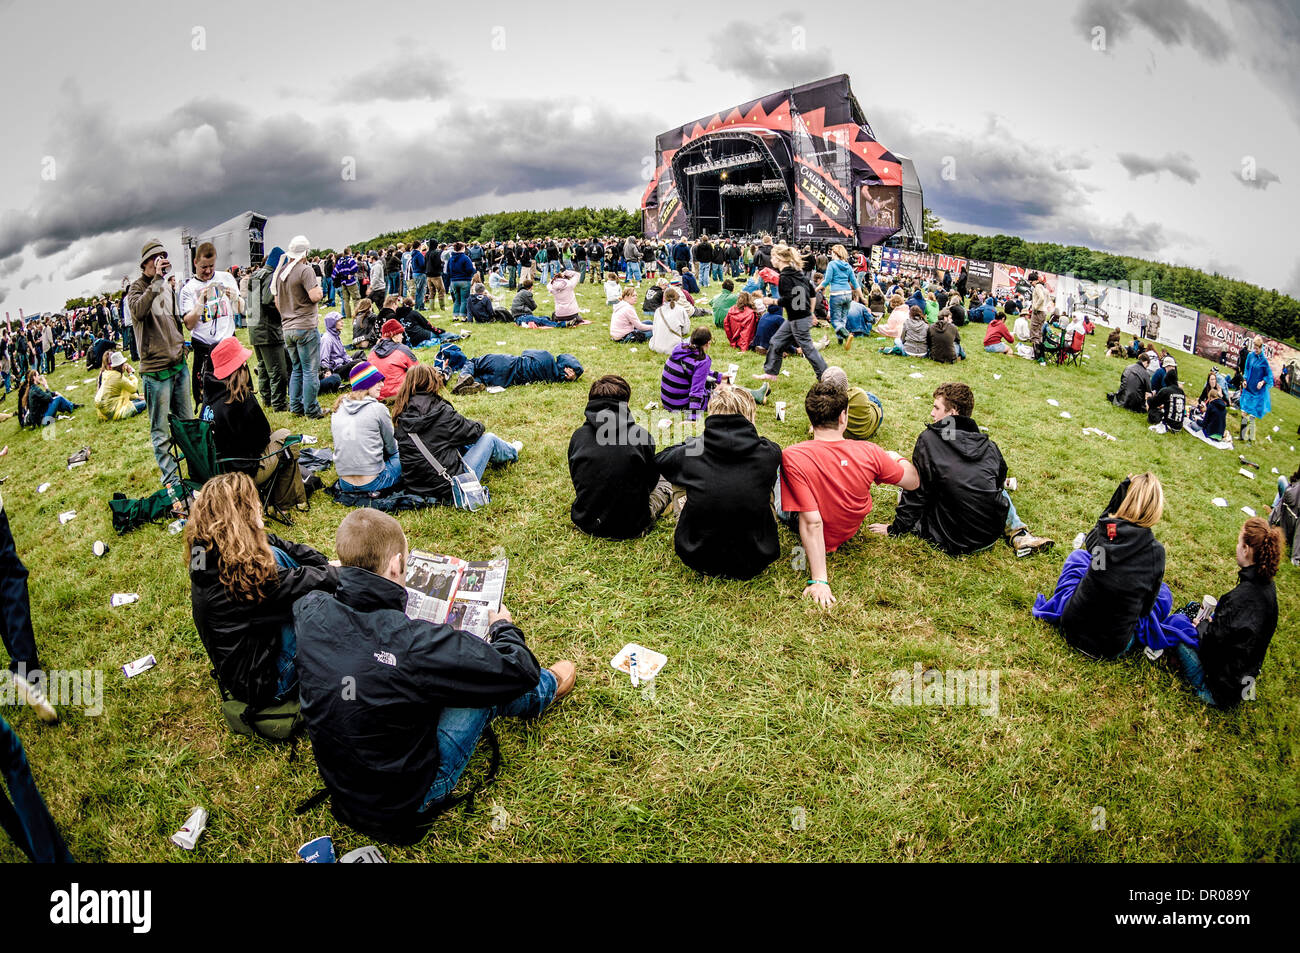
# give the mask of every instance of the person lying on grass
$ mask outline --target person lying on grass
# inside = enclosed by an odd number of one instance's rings
[[[655,438],[633,420],[629,407],[631,387],[622,376],[607,375],[592,383],[583,425],[574,432],[568,448],[568,464],[575,495],[570,517],[577,528],[590,535],[611,540],[631,539],[647,533],[672,502],[672,487],[659,473],[655,458]]]
[[[781,447],[758,434],[754,426],[755,402],[749,391],[722,383],[714,392],[702,435],[660,452],[654,460],[662,477],[672,484],[676,497],[684,498],[673,540],[676,552],[686,565],[705,575],[744,580],[755,577],[778,557],[780,550],[771,501],[781,459]]]
[[[408,493],[450,501],[453,488],[443,472],[453,477],[470,471],[482,482],[489,464],[506,465],[517,460],[520,444],[511,444],[485,429],[485,424],[462,416],[444,396],[442,376],[428,364],[419,363],[408,371],[392,407],[393,425],[400,456],[403,484]],[[430,460],[430,456],[440,465],[441,470]]]
[[[1163,514],[1164,492],[1157,475],[1148,472],[1125,479],[1116,490],[1082,547],[1067,556],[1052,597],[1037,596],[1031,614],[1059,626],[1067,643],[1092,659],[1115,660],[1134,650],[1140,642],[1149,646],[1196,640],[1195,629],[1183,615],[1172,615],[1172,594],[1163,581],[1166,559],[1164,548],[1151,530]]]
[[[885,451],[873,443],[846,439],[848,394],[835,383],[817,382],[806,395],[805,408],[813,430],[813,439],[790,446],[783,451],[780,487],[779,516],[799,534],[811,574],[803,594],[827,608],[836,601],[829,584],[826,556],[858,533],[873,506],[871,485],[885,482],[909,491],[920,487],[920,479],[914,466],[892,451]]]
[[[1211,619],[1198,625],[1200,640],[1196,648],[1181,641],[1176,647],[1177,659],[1183,676],[1201,700],[1212,707],[1231,708],[1255,696],[1255,684],[1277,624],[1278,610],[1274,580],[1284,549],[1282,532],[1259,517],[1252,517],[1244,523],[1235,548],[1238,568],[1238,586],[1219,598]]]
[[[386,842],[409,843],[417,841],[451,796],[488,724],[497,717],[536,718],[572,689],[576,675],[574,663],[562,660],[543,670],[505,606],[490,611],[487,639],[447,626],[405,616],[408,543],[398,520],[372,508],[352,510],[337,528],[336,551],[341,565],[336,592],[313,591],[294,605],[302,711],[319,771],[337,817],[359,832]]]
[[[933,392],[932,423],[918,437],[911,460],[920,478],[920,486],[901,495],[892,524],[871,524],[871,532],[892,536],[914,533],[952,556],[966,555],[991,547],[998,538],[1004,538],[1019,557],[1051,549],[1053,540],[1033,536],[1019,516],[1005,488],[1007,466],[997,444],[981,431],[972,417],[975,400],[972,390],[964,383],[943,383]]]
[[[571,382],[581,377],[584,369],[575,356],[567,353],[556,356],[547,351],[538,349],[526,349],[518,356],[503,354],[484,354],[468,360],[461,366],[452,387],[453,394],[474,394],[492,386],[507,387],[539,383]]]
[[[295,665],[297,639],[292,610],[294,602],[312,590],[335,591],[339,576],[325,556],[308,546],[281,539],[266,532],[258,491],[247,473],[236,472],[217,475],[205,483],[192,508],[185,530],[185,561],[190,573],[192,613],[195,625],[220,685],[235,699],[257,709],[297,698],[298,677]]]

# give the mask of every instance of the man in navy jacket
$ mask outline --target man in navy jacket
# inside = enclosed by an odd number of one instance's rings
[[[342,522],[335,538],[340,567],[337,592],[313,591],[294,604],[294,616],[299,638],[297,656],[302,710],[320,773],[329,792],[336,816],[360,832],[390,842],[413,842],[441,803],[448,800],[489,721],[500,716],[536,718],[573,687],[575,666],[565,660],[544,671],[526,645],[524,635],[503,606],[489,613],[491,622],[486,641],[454,627],[406,617],[407,542],[399,522],[389,515],[369,508],[353,510]]]

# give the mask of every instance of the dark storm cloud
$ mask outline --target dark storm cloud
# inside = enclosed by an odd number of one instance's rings
[[[71,280],[92,273],[111,269],[114,274],[124,274],[122,267],[124,262],[138,262],[138,256],[145,239],[143,234],[125,234],[113,236],[103,236],[92,242],[82,244],[75,254],[63,268],[63,278]]]
[[[1135,25],[1143,27],[1165,46],[1186,45],[1217,61],[1223,60],[1231,50],[1233,45],[1225,28],[1205,11],[1187,0],[1085,0],[1076,13],[1074,22],[1090,40],[1095,26],[1105,27],[1108,49],[1113,40],[1129,35]]]
[[[887,147],[901,154],[926,157],[917,167],[926,205],[946,222],[960,223],[986,230],[1065,244],[1078,244],[1135,254],[1150,254],[1162,251],[1168,240],[1158,224],[1140,222],[1130,215],[1117,224],[1101,223],[1088,213],[1089,188],[1072,174],[1091,167],[1089,159],[1076,153],[1055,153],[1022,140],[992,116],[980,133],[971,134],[913,127],[907,113],[878,109],[872,125]]]
[[[0,287],[0,305],[8,298],[8,293],[9,289],[6,287]]]
[[[1130,180],[1146,175],[1157,175],[1162,172],[1167,172],[1191,184],[1195,184],[1201,174],[1194,166],[1191,158],[1187,153],[1167,154],[1162,157],[1145,157],[1129,152],[1117,154],[1117,159],[1129,174]]]
[[[23,260],[21,255],[16,254],[0,260],[0,278],[7,277],[17,272],[22,266]]]
[[[1257,168],[1253,178],[1245,177],[1239,169],[1231,174],[1245,187],[1258,190],[1266,190],[1269,184],[1282,181],[1276,173],[1261,166]]]
[[[132,121],[112,115],[109,110],[73,104],[57,121],[64,138],[51,152],[60,158],[58,188],[42,191],[40,199],[27,209],[0,215],[0,259],[31,245],[38,258],[62,251],[76,241],[119,232],[207,227],[247,208],[276,216],[317,211],[420,209],[471,197],[568,188],[579,193],[633,189],[640,184],[641,158],[651,145],[643,131],[657,124],[607,108],[594,108],[590,122],[579,121],[568,106],[522,101],[477,110],[457,109],[439,123],[438,143],[368,128],[364,136],[328,117],[315,124],[296,115],[256,117],[234,103],[197,99],[163,117]],[[88,262],[90,266],[125,256],[107,251]]]
[[[828,65],[831,59],[830,49],[823,44],[811,49],[805,48],[809,38],[807,24],[792,14],[783,14],[767,25],[765,30],[756,30],[752,23],[737,21],[730,22],[710,38],[710,61],[717,69],[753,80],[778,85],[793,85],[813,80],[832,72]],[[826,17],[819,17],[819,23],[826,23]]]
[[[38,275],[33,275],[20,282],[20,290],[26,290],[30,285],[41,282],[43,279]]]

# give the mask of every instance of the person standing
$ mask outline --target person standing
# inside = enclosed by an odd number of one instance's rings
[[[285,342],[291,368],[288,391],[289,413],[320,419],[326,416],[318,402],[320,349],[318,302],[322,299],[322,292],[314,273],[304,259],[310,247],[307,237],[300,235],[291,240],[287,254],[272,275],[271,288],[277,308],[281,316]]]
[[[195,275],[184,284],[180,293],[180,309],[185,316],[187,325],[193,328],[191,336],[193,362],[191,380],[192,403],[197,407],[202,403],[202,380],[211,371],[209,356],[215,345],[225,338],[235,335],[235,315],[243,310],[237,282],[229,272],[216,270],[216,248],[210,241],[198,245],[195,257]],[[197,318],[197,324],[188,325],[191,317]]]
[[[336,263],[332,271],[332,276],[340,295],[345,318],[350,321],[354,318],[356,305],[360,295],[358,274],[359,266],[350,248],[345,248],[343,254]]]
[[[1274,383],[1272,369],[1263,350],[1263,337],[1255,336],[1252,342],[1244,364],[1242,375],[1243,381],[1239,402],[1241,412],[1240,439],[1250,443],[1255,442],[1257,421],[1268,414],[1272,408],[1269,392]]]
[[[1032,285],[1030,330],[1036,358],[1042,359],[1043,328],[1051,314],[1053,304],[1044,279],[1037,272],[1033,272],[1027,277]]]
[[[182,313],[179,302],[178,286],[165,249],[160,241],[151,238],[141,249],[141,274],[128,288],[127,301],[136,330],[141,357],[139,364],[150,422],[152,444],[163,482],[172,492],[174,514],[184,517],[186,509],[178,464],[169,451],[169,416],[192,420],[193,414],[186,362],[184,332],[198,325],[198,313]]]
[[[443,262],[442,253],[442,246],[428,248],[425,254],[425,261],[424,276],[427,283],[427,293],[431,311],[436,296],[438,301],[437,310],[445,310],[446,300],[446,290],[442,275]],[[514,287],[512,274],[511,288]]]
[[[270,288],[272,276],[284,255],[283,249],[276,245],[264,263],[249,276],[249,292],[247,304],[249,341],[257,357],[259,395],[263,403],[277,412],[288,411],[287,391],[290,374],[288,356],[285,350],[282,320]]]
[[[0,497],[0,636],[11,660],[3,676],[12,680],[16,697],[31,706],[43,722],[55,722],[58,718],[57,712],[46,699],[38,683],[43,681],[43,669],[38,658],[32,623],[27,580],[30,574],[18,555],[2,497]]]
[[[130,280],[123,278],[122,293],[117,304],[120,314],[120,323],[122,327],[123,345],[129,350],[132,360],[138,363],[139,357],[134,326],[129,308],[126,303],[126,290]]]

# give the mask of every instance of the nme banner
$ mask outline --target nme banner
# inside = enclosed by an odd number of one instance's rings
[[[968,272],[967,279],[967,290],[969,294],[978,290],[984,293],[988,293],[992,290],[994,267],[993,262],[978,260],[968,260],[967,265]]]
[[[1256,332],[1216,317],[1201,314],[1195,349],[1196,354],[1213,362],[1235,366],[1241,349],[1256,336]],[[1272,368],[1275,382],[1286,364],[1300,361],[1300,351],[1283,343],[1264,337],[1263,350]]]

